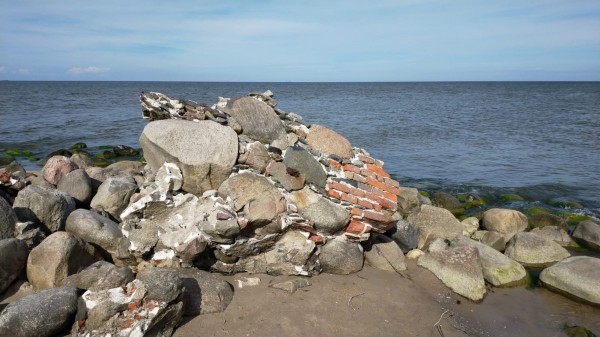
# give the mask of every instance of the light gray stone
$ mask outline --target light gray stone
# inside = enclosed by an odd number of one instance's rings
[[[77,308],[77,290],[73,287],[60,287],[45,290],[26,296],[11,303],[0,313],[0,336],[26,337],[35,336],[44,337],[51,336],[72,324]]]
[[[276,162],[272,161],[269,165],[266,170],[267,174],[271,176],[274,180],[282,184],[283,187],[288,191],[294,191],[302,189],[304,186],[305,179],[304,178],[304,174],[294,170],[292,171],[287,168],[286,165],[280,162]],[[290,174],[290,171],[296,174],[294,175]]]
[[[600,225],[591,221],[587,220],[578,224],[573,233],[572,236],[579,244],[588,248],[596,251],[600,251]]]
[[[478,230],[471,235],[471,238],[475,240],[493,248],[500,252],[504,252],[506,247],[507,240],[507,235],[498,232],[492,231],[484,231],[486,230],[480,231]],[[508,236],[512,237],[512,235],[508,235]]]
[[[97,245],[111,254],[116,254],[116,252],[119,241],[123,236],[118,224],[110,219],[90,210],[78,209],[71,213],[67,219],[65,227],[65,231],[69,232],[86,241]]]
[[[20,275],[22,271],[26,266],[29,251],[26,243],[18,239],[12,238],[0,240],[0,294],[2,294]]]
[[[488,230],[495,231],[503,234],[512,235],[527,229],[528,225],[527,217],[522,213],[516,210],[506,209],[495,208],[484,211],[483,215],[482,222],[482,228]]]
[[[307,238],[304,234],[299,231],[293,230],[288,230],[275,244],[270,250],[265,252],[264,256],[268,273],[272,275],[308,275],[311,268],[307,263],[309,259],[312,255],[315,249],[315,243]]]
[[[183,283],[184,289],[184,316],[195,316],[205,314],[223,312],[231,302],[234,296],[233,287],[227,282],[215,274],[194,268],[183,268],[179,270],[179,275]]]
[[[97,260],[99,259],[90,252],[91,247],[87,246],[85,242],[70,233],[64,232],[56,232],[49,236],[39,245],[30,251],[27,262],[27,277],[29,281],[36,290],[46,289],[59,286],[68,275],[76,274]]]
[[[469,299],[475,302],[479,302],[484,298],[486,291],[484,278],[480,259],[476,248],[472,247],[457,247],[438,252],[434,252],[426,254],[420,257],[417,264],[433,272],[442,282],[456,293]]]
[[[451,247],[462,247],[460,246],[475,247],[478,251],[479,256],[482,266],[483,275],[486,281],[497,287],[517,286],[522,284],[527,277],[527,273],[524,267],[493,248],[486,245],[463,236],[457,236],[451,243]]]
[[[365,260],[368,264],[375,268],[400,273],[407,269],[403,252],[397,244],[391,239],[383,235],[379,235],[371,246],[371,250],[365,250],[364,254]]]
[[[313,184],[324,189],[326,187],[327,175],[321,164],[306,150],[300,146],[296,145],[288,148],[285,153],[283,163],[288,167],[296,170],[305,176],[305,182],[308,184]]]
[[[86,172],[82,169],[77,169],[68,173],[61,178],[58,183],[57,188],[60,191],[62,191],[74,198],[79,205],[88,206],[92,196],[92,186],[91,179]]]
[[[449,211],[445,209],[427,205],[421,205],[420,210],[417,212],[409,214],[406,220],[419,228],[419,239],[418,248],[422,249],[427,247],[434,239],[446,239],[450,240],[458,235],[462,235],[462,225]]]
[[[121,214],[129,204],[131,196],[135,193],[138,187],[134,179],[129,176],[117,176],[106,179],[100,186],[96,194],[92,199],[90,205],[93,208],[100,211],[105,211],[119,221]]]
[[[140,143],[144,151],[144,156],[153,171],[157,172],[164,162],[174,163],[181,169],[183,177],[183,190],[199,196],[207,190],[217,189],[229,175],[238,155],[238,138],[236,133],[230,128],[211,121],[192,122],[181,120],[160,120],[149,123],[144,129],[140,139]]]
[[[257,141],[258,142],[249,143],[246,147],[246,154],[244,164],[248,165],[259,172],[264,173],[267,166],[271,159],[271,158],[267,150],[263,144]]]
[[[350,159],[352,156],[352,146],[348,140],[334,131],[320,125],[314,124],[310,127],[310,131],[306,139],[309,145],[314,149],[316,149],[323,154],[330,155],[332,154],[338,156],[343,159]]]
[[[554,226],[559,227],[563,229],[568,230],[568,226],[564,218],[553,214],[545,213],[536,214],[532,215],[528,222],[531,228],[542,228],[548,226]]]
[[[419,192],[416,188],[406,187],[400,186],[400,193],[398,197],[397,210],[402,214],[406,215],[414,211],[418,211],[421,204],[419,197]]]
[[[35,185],[31,185],[20,191],[15,200],[13,207],[20,222],[26,222],[30,221],[36,224],[43,226],[46,231],[53,232],[63,230],[68,215],[76,208],[75,199],[63,192],[46,187]]]
[[[574,242],[569,235],[565,229],[555,226],[546,226],[539,228],[535,228],[531,230],[531,233],[544,237],[553,241],[559,244],[564,247],[568,247],[574,245]]]
[[[321,251],[319,257],[320,264],[323,272],[333,274],[349,274],[357,272],[361,270],[364,262],[363,249],[358,243],[347,240],[344,235],[333,238],[321,247]]]
[[[467,237],[469,237],[479,229],[479,219],[475,217],[469,217],[462,220],[461,223],[463,227],[463,232],[462,234]]]
[[[569,252],[558,244],[553,241],[529,232],[520,232],[515,234],[508,244],[505,253],[505,255],[518,262],[526,267],[547,267],[570,256]]]
[[[310,286],[311,284],[309,280],[304,278],[299,278],[297,279],[275,283],[270,285],[270,287],[277,289],[279,289],[287,292],[291,294],[295,293],[298,289]]]
[[[74,286],[80,289],[82,289],[95,291],[127,286],[126,285],[135,279],[134,275],[131,269],[125,266],[118,267],[111,263],[104,261],[97,261],[76,274],[71,275],[65,278],[62,284]]]
[[[567,296],[596,306],[600,306],[600,259],[586,256],[573,256],[565,259],[543,270],[540,276],[540,280],[543,286]]]
[[[15,226],[18,220],[16,215],[13,209],[9,203],[5,199],[0,196],[0,240],[3,239],[11,238],[15,236]]]
[[[333,234],[344,229],[350,219],[350,215],[348,211],[341,206],[330,201],[319,194],[314,192],[310,188],[306,187],[301,190],[293,192],[288,195],[288,200],[294,203],[298,208],[299,213],[306,219],[314,223],[314,228],[320,232],[327,234]]]

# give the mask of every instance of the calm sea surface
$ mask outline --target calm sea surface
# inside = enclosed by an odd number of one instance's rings
[[[405,185],[433,190],[441,188],[457,192],[500,193],[514,192],[538,200],[563,197],[581,202],[597,216],[600,211],[600,82],[532,82],[360,83],[243,83],[169,82],[14,82],[0,82],[0,149],[16,148],[31,151],[42,157],[51,151],[68,147],[77,142],[85,142],[91,147],[103,145],[126,145],[138,147],[138,137],[147,122],[141,118],[139,95],[141,91],[159,91],[173,98],[183,98],[213,104],[218,96],[235,97],[269,89],[273,91],[281,109],[301,114],[308,122],[325,125],[345,136],[353,145],[367,149],[372,155],[385,161],[385,168]]]

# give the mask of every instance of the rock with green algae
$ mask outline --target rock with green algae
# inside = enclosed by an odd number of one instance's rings
[[[593,332],[586,328],[581,326],[564,326],[563,331],[570,337],[596,337],[596,336]]]

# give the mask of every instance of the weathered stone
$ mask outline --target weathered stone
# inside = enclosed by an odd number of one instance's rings
[[[94,166],[94,162],[90,156],[90,155],[84,152],[79,152],[81,153],[76,153],[72,155],[69,159],[76,165],[80,168],[83,169]]]
[[[131,196],[135,193],[138,187],[134,179],[128,176],[117,176],[115,177],[110,177],[101,184],[96,194],[91,201],[90,206],[96,210],[105,211],[119,221],[121,214],[129,204]]]
[[[350,159],[352,156],[352,146],[348,140],[334,131],[320,125],[314,124],[310,127],[310,131],[306,139],[309,145],[323,154],[333,154],[345,159]]]
[[[227,255],[234,257],[243,257],[260,254],[273,246],[279,237],[279,235],[275,234],[271,234],[265,236],[261,238],[237,238],[233,245],[222,245],[220,246]]]
[[[428,252],[440,252],[445,250],[449,248],[449,243],[451,242],[447,239],[441,239],[440,238],[433,240],[430,244],[427,249]]]
[[[268,273],[272,275],[308,275],[311,268],[307,263],[312,254],[315,249],[315,243],[307,238],[301,231],[289,230],[276,242],[272,249],[264,253],[265,260]]]
[[[292,146],[287,149],[283,161],[286,166],[295,170],[304,175],[307,184],[313,184],[324,189],[326,186],[327,175],[322,166],[307,150],[299,146]]]
[[[111,164],[106,167],[102,170],[105,176],[109,177],[110,176],[124,175],[131,176],[139,175],[143,173],[143,168],[145,164],[139,161],[126,160],[122,160]]]
[[[565,229],[560,228],[556,226],[543,226],[545,227],[531,229],[531,233],[541,236],[551,240],[559,244],[564,247],[567,247],[575,244]]]
[[[222,184],[218,191],[223,198],[230,197],[233,201],[236,211],[242,211],[249,222],[254,228],[261,227],[273,221],[277,215],[285,210],[285,200],[280,191],[276,188],[263,176],[247,172],[229,178]]]
[[[588,248],[596,251],[600,251],[600,225],[591,221],[587,220],[579,223],[573,232],[572,236],[579,244]]]
[[[586,256],[573,256],[565,259],[543,270],[540,276],[540,280],[543,286],[567,296],[596,306],[600,306],[600,259]]]
[[[462,220],[461,223],[463,227],[463,232],[462,234],[467,237],[469,237],[479,229],[479,219],[475,217],[469,217]]]
[[[144,151],[144,157],[155,173],[166,162],[175,163],[183,173],[183,191],[199,195],[208,190],[217,189],[229,175],[238,155],[238,139],[236,133],[232,129],[211,121],[192,122],[180,120],[162,120],[149,123],[145,128],[140,138],[140,143]]]
[[[570,256],[569,252],[555,242],[548,239],[529,232],[520,232],[513,236],[506,247],[505,255],[518,262],[526,267],[547,267]]]
[[[266,103],[252,97],[246,96],[235,99],[229,101],[223,110],[234,118],[241,125],[244,134],[262,143],[273,143],[283,150],[287,147],[287,136],[283,124],[273,109]]]
[[[527,276],[527,273],[524,267],[493,248],[463,236],[457,236],[451,243],[451,247],[462,247],[460,246],[475,247],[478,251],[479,256],[482,266],[483,275],[486,281],[497,287],[515,286],[522,284]]]
[[[473,247],[457,247],[438,252],[433,252],[420,257],[417,264],[431,271],[447,286],[457,293],[473,301],[478,302],[484,298],[486,291],[484,278],[481,263],[477,249]]]
[[[148,299],[169,303],[179,298],[183,291],[183,284],[179,276],[178,270],[166,268],[154,268],[150,267],[141,270],[137,275],[137,278],[145,284],[148,291]]]
[[[293,192],[288,195],[288,199],[296,205],[300,214],[308,220],[314,223],[314,228],[320,232],[327,234],[333,234],[344,229],[350,219],[350,215],[348,211],[341,206],[330,201],[319,194],[314,192],[310,188],[306,187],[299,191]]]
[[[35,336],[45,337],[50,336],[66,328],[71,324],[77,309],[77,290],[73,287],[60,287],[45,290],[30,295],[17,300],[9,304],[0,314],[0,336],[26,337]]]
[[[475,240],[493,248],[500,252],[504,252],[506,247],[507,240],[507,235],[498,232],[492,231],[477,231],[472,234],[471,238]]]
[[[53,185],[57,185],[61,178],[70,172],[78,168],[76,164],[74,163],[68,158],[64,156],[53,156],[47,161],[42,170],[42,172],[44,179]]]
[[[87,247],[85,242],[70,233],[64,232],[56,232],[49,236],[39,245],[30,252],[27,262],[27,278],[34,288],[38,290],[59,286],[67,276],[77,273],[97,260],[97,258],[90,253],[90,247]]]
[[[539,213],[541,214],[536,214],[532,215],[528,222],[531,228],[542,228],[548,226],[554,226],[559,227],[563,229],[568,230],[568,226],[564,218],[556,215],[544,213]]]
[[[349,274],[357,272],[361,270],[364,262],[363,251],[362,247],[357,243],[349,241],[342,235],[334,238],[321,247],[321,251],[319,257],[320,264],[323,272],[333,274]]]
[[[371,249],[364,252],[365,261],[370,265],[376,268],[389,271],[401,273],[407,269],[403,252],[396,243],[386,236],[381,235],[376,238],[374,243],[371,245]]]
[[[445,209],[427,205],[421,205],[420,210],[417,212],[409,214],[406,220],[419,228],[419,239],[418,248],[422,249],[427,247],[429,243],[438,238],[451,240],[458,235],[462,235],[462,225],[449,211]]]
[[[419,231],[418,227],[407,221],[403,220],[398,220],[394,226],[386,233],[400,248],[405,254],[418,246],[419,235]]]
[[[203,314],[215,313],[224,311],[233,299],[234,292],[232,286],[215,274],[197,269],[191,269],[183,268],[179,270],[179,275],[183,283],[184,289],[184,316],[195,316]]]
[[[463,207],[460,201],[454,196],[448,193],[441,191],[439,191],[434,193],[431,197],[431,201],[434,206],[443,208],[448,210],[453,213],[457,210]]]
[[[270,287],[277,289],[283,290],[291,294],[295,293],[298,289],[310,286],[311,284],[309,280],[307,279],[302,278],[298,278],[293,280],[275,283],[270,285]]]
[[[117,223],[93,211],[82,209],[77,209],[70,214],[66,221],[65,230],[90,243],[96,244],[106,251],[111,254],[115,254],[119,240],[123,235]]]
[[[246,155],[244,163],[254,169],[261,173],[264,173],[267,166],[271,159],[271,158],[265,146],[261,143],[257,141],[258,142],[249,143],[246,147]]]
[[[498,232],[503,234],[512,235],[516,234],[517,232],[521,232],[527,229],[528,225],[527,217],[522,213],[515,210],[494,208],[488,210],[483,213],[482,224],[482,228],[489,230]]]
[[[18,220],[16,214],[11,206],[4,198],[0,197],[0,240],[3,239],[11,238],[15,236],[15,226]]]
[[[124,287],[135,278],[133,273],[128,266],[118,267],[111,263],[104,261],[97,261],[76,274],[71,275],[64,279],[62,283],[64,285],[70,285],[82,289],[95,291],[120,287]]]
[[[0,239],[0,294],[2,294],[20,275],[23,269],[25,268],[29,251],[26,243],[18,239],[12,238],[7,239]]]
[[[91,179],[86,172],[82,169],[77,169],[68,173],[61,178],[58,183],[57,188],[60,191],[62,191],[73,197],[78,204],[84,206],[88,205],[92,197],[92,186]]]
[[[420,258],[421,256],[425,254],[422,250],[418,249],[414,249],[406,253],[406,258],[415,260],[416,259]]]
[[[305,179],[303,174],[298,172],[294,170],[290,170],[286,165],[280,162],[272,162],[266,169],[267,174],[271,176],[276,181],[282,184],[283,187],[288,191],[294,191],[302,189],[304,186]],[[290,172],[295,173],[295,175],[290,174]]]
[[[48,232],[55,232],[63,229],[68,216],[76,207],[75,200],[70,196],[63,192],[54,190],[49,188],[35,185],[31,185],[20,191],[15,200],[13,207],[18,218],[22,222],[26,222],[30,221],[34,223],[43,226]]]

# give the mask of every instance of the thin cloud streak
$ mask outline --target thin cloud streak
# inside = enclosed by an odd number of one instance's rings
[[[93,66],[88,66],[90,67],[73,67],[67,70],[68,73],[73,75],[92,74],[105,73],[111,70],[109,69],[111,68],[105,68]]]

